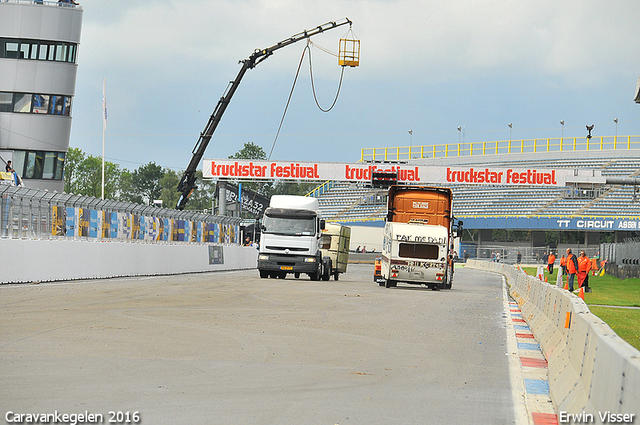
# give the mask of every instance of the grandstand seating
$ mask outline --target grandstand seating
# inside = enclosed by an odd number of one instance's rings
[[[524,215],[547,216],[570,216],[574,215],[587,216],[640,216],[640,197],[635,201],[633,186],[610,186],[600,196],[593,199],[580,199],[565,196],[570,188],[547,188],[531,186],[501,186],[456,184],[450,186],[454,193],[454,215],[459,216],[520,216]],[[318,197],[320,207],[324,217],[331,220],[342,221],[375,221],[384,220],[386,213],[386,199],[384,190],[376,190],[363,183],[335,182]],[[536,159],[535,167],[571,168],[592,168],[601,170],[603,176],[624,177],[637,177],[640,173],[640,158],[584,158],[578,159],[556,158]],[[533,163],[529,160],[510,160],[507,154],[501,157],[493,156],[489,157],[487,162],[477,162],[478,165],[498,167],[530,167]]]

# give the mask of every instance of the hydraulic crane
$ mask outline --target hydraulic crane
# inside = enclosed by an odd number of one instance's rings
[[[253,68],[271,55],[277,50],[301,40],[306,39],[323,32],[346,24],[353,24],[347,17],[346,19],[336,22],[330,22],[309,30],[304,31],[265,49],[257,50],[246,59],[239,62],[242,64],[240,71],[234,80],[230,82],[226,91],[220,99],[209,120],[204,130],[200,135],[198,140],[192,152],[193,156],[181,179],[177,189],[181,194],[177,204],[176,209],[183,210],[192,192],[197,188],[195,184],[196,180],[196,171],[213,134],[221,119],[230,101],[246,72],[248,70]]]

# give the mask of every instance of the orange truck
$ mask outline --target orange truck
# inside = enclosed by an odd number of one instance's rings
[[[452,216],[452,189],[405,185],[393,185],[389,189],[387,218],[383,234],[383,243],[381,259],[381,278],[377,283],[388,288],[397,286],[398,281],[410,284],[424,285],[432,289],[451,289],[453,281],[453,241],[462,231],[462,222]]]

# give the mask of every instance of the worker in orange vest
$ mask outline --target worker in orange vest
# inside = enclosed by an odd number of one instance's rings
[[[576,256],[572,253],[570,248],[566,249],[567,256],[568,288],[570,292],[574,292],[574,279],[576,274],[578,270],[578,265]]]
[[[565,275],[567,274],[566,265],[567,265],[566,256],[563,254],[560,260],[560,267],[562,271],[562,274]]]
[[[548,257],[548,270],[550,275],[553,275],[554,264],[556,259],[556,256],[552,253],[550,253]]]
[[[577,260],[578,264],[578,279],[579,287],[584,287],[584,292],[590,292],[590,288],[588,286],[588,281],[589,271],[591,268],[591,260],[586,256],[585,251],[581,251],[580,256]]]

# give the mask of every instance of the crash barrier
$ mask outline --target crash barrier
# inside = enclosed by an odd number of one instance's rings
[[[100,241],[62,240],[28,240],[0,239],[0,283],[25,283],[133,276],[146,276],[229,270],[256,269],[258,252],[255,248],[236,245],[174,244],[149,244]]]
[[[33,189],[2,184],[0,188],[0,283],[8,283],[165,274],[246,268],[256,268],[256,249],[241,247],[240,218],[217,216],[195,211],[179,211],[152,206]]]
[[[223,216],[216,216],[196,211],[182,211],[98,198],[6,185],[0,185],[0,238],[28,239],[100,240],[149,243],[198,243],[241,244],[239,228],[242,219]]]
[[[500,273],[506,277],[512,298],[517,302],[525,319],[539,343],[548,363],[550,393],[559,414],[588,414],[591,423],[631,422],[640,416],[640,352],[618,336],[608,325],[591,313],[582,299],[556,285],[545,283],[538,278],[527,274],[514,266],[470,259],[465,266]]]

